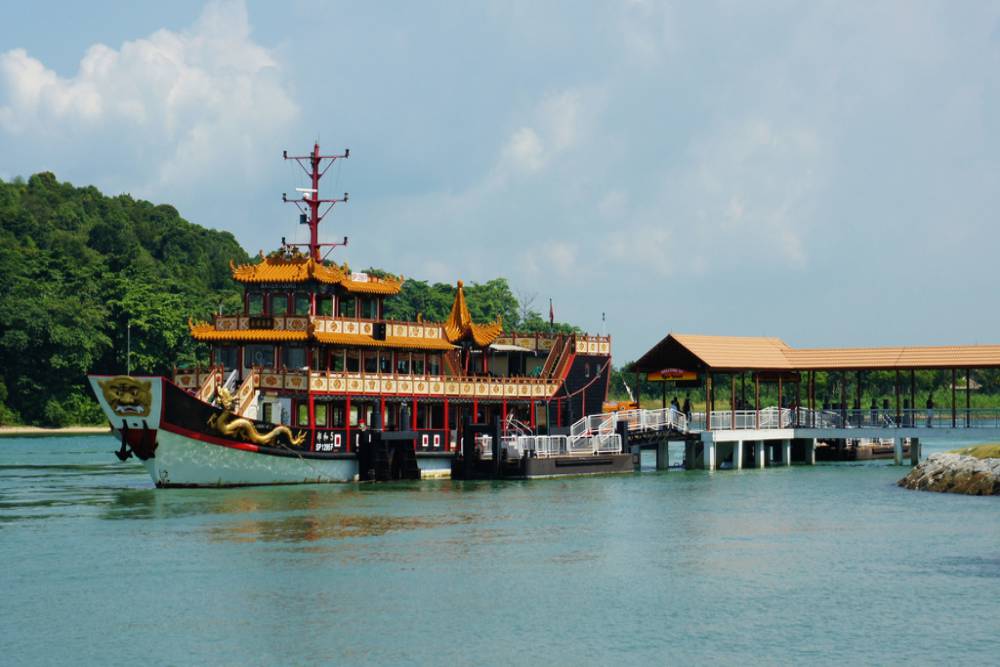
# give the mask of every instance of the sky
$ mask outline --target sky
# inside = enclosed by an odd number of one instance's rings
[[[351,193],[320,227],[324,240],[351,239],[336,258],[430,281],[485,281],[502,275],[545,316],[551,297],[557,318],[612,337],[616,364],[636,358],[669,332],[779,336],[794,347],[1000,343],[1000,269],[1000,2],[653,2],[315,2],[310,0],[137,3],[4,2],[0,34],[0,179],[50,170],[62,180],[173,205],[193,223],[231,231],[251,254],[308,234],[280,195],[307,184],[299,167],[281,159],[282,150],[305,154],[317,139],[325,151],[352,150],[321,182],[324,194]]]

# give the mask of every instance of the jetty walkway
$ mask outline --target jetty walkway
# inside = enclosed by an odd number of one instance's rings
[[[734,467],[815,463],[817,444],[822,441],[868,440],[892,442],[895,462],[902,465],[906,442],[912,465],[920,461],[920,437],[955,437],[974,430],[982,439],[1000,438],[1000,410],[971,408],[975,370],[1000,368],[1000,345],[911,347],[794,349],[778,338],[692,335],[670,333],[635,362],[636,388],[643,375],[647,382],[660,383],[662,408],[585,416],[571,427],[570,437],[579,438],[618,433],[630,449],[657,448],[657,467],[666,468],[671,443],[684,444],[686,465],[715,470],[723,461]],[[667,404],[668,387],[675,396],[695,389],[704,399],[705,411],[686,414]],[[952,394],[945,410],[934,405],[933,396],[942,389]],[[762,393],[772,396],[766,405]]]

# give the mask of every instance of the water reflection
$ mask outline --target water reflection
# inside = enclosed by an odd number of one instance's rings
[[[321,515],[295,515],[273,519],[246,520],[220,526],[209,527],[206,531],[214,542],[308,542],[382,536],[393,531],[425,529],[461,524],[469,521],[469,517],[449,516],[433,517],[413,516],[358,515],[325,514]]]

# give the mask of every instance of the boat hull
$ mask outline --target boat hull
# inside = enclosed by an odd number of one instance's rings
[[[158,435],[155,457],[146,459],[143,463],[157,487],[219,487],[253,485],[351,482],[357,478],[358,466],[355,457],[318,459],[295,456],[276,456],[214,444],[161,429]]]

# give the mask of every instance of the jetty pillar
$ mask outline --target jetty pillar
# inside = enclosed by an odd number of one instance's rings
[[[701,434],[703,450],[702,467],[707,470],[716,470],[716,445],[713,434],[709,432],[705,432]]]
[[[781,457],[782,465],[787,466],[791,466],[791,440],[787,439],[781,441],[781,445],[782,449]]]
[[[902,466],[903,462],[903,438],[898,436],[893,438],[894,452],[894,464]]]
[[[669,469],[669,441],[665,440],[662,440],[657,443],[656,456],[656,470],[665,470]]]
[[[815,465],[816,461],[816,446],[817,440],[813,438],[805,439],[805,452],[804,463],[807,465]]]
[[[733,469],[737,470],[741,470],[743,466],[743,451],[744,453],[743,444],[744,444],[742,440],[738,440],[733,443]]]
[[[919,438],[910,438],[910,462],[911,466],[915,466],[919,464],[921,453],[921,444]]]
[[[762,469],[765,467],[766,449],[764,441],[759,440],[754,442],[754,458],[755,468]]]

